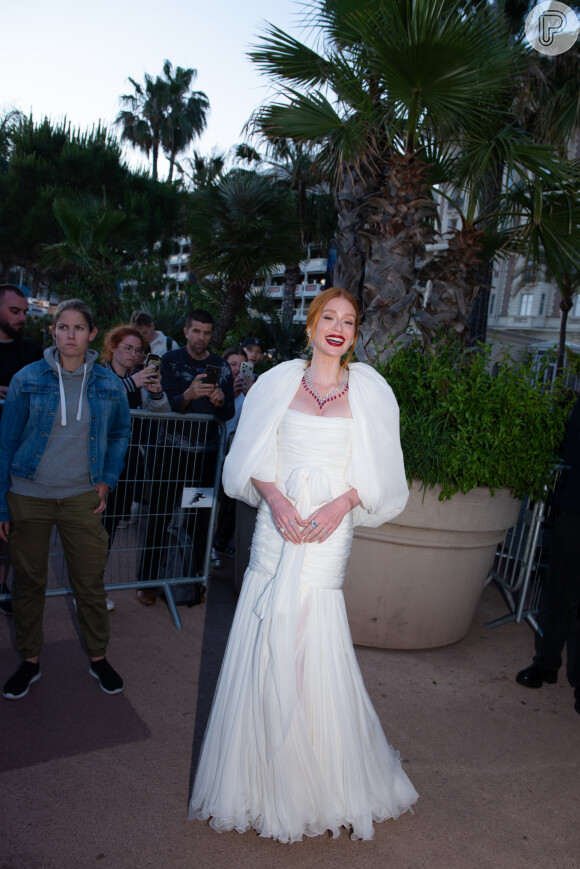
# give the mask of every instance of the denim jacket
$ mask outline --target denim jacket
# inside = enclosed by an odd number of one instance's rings
[[[5,496],[10,487],[10,475],[16,475],[33,481],[56,418],[60,400],[58,376],[43,359],[25,367],[12,378],[4,406],[0,426],[0,522],[11,521]],[[91,416],[90,423],[89,462],[92,485],[103,482],[114,489],[122,470],[131,432],[130,413],[125,389],[119,379],[101,366],[94,364],[88,376],[86,394]]]

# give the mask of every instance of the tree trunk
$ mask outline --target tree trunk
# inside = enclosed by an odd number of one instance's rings
[[[158,167],[159,145],[159,140],[156,138],[154,138],[152,148],[152,176],[153,180],[158,180]]]
[[[374,195],[378,190],[378,182],[370,168],[363,165],[344,164],[342,168],[342,181],[339,189],[335,196],[335,201],[338,217],[338,230],[335,240],[337,255],[334,272],[334,285],[348,290],[362,307],[362,291],[365,267],[365,251],[358,236],[363,224],[362,209],[366,196]]]
[[[300,273],[300,268],[298,263],[293,265],[287,265],[285,271],[285,281],[283,289],[283,297],[281,315],[282,324],[285,329],[290,328],[294,318],[296,289]]]
[[[560,288],[561,296],[560,306],[561,314],[556,369],[556,375],[564,370],[567,323],[568,316],[573,304],[573,292],[570,277],[567,273],[563,279],[563,286]]]
[[[484,343],[487,339],[488,314],[490,291],[493,279],[494,254],[488,253],[486,259],[482,260],[481,271],[481,276],[478,282],[480,286],[474,301],[469,319],[469,337],[466,342],[470,346],[475,346],[479,343]],[[486,173],[485,194],[480,213],[493,213],[496,209],[496,205],[502,193],[504,167],[503,163],[499,163],[496,167]],[[488,218],[478,224],[485,234],[495,232],[496,227],[494,218]]]
[[[170,183],[172,182],[175,162],[176,154],[174,151],[172,151],[169,158],[169,169],[167,181]]]
[[[218,320],[214,328],[212,338],[212,347],[217,350],[221,348],[226,338],[228,332],[234,325],[237,318],[243,310],[247,294],[251,286],[245,283],[233,283],[226,286],[226,293]]]
[[[416,283],[415,260],[424,258],[426,244],[432,240],[437,206],[429,196],[424,177],[426,166],[411,154],[388,156],[378,169],[373,165],[347,166],[343,167],[343,184],[337,195],[339,214],[336,283],[351,291],[361,306],[362,321],[357,346],[357,357],[362,361],[372,362],[388,357],[394,339],[404,336],[420,298]]]
[[[421,308],[415,313],[414,320],[420,330],[424,343],[429,344],[437,340],[440,335],[450,338],[459,338],[467,343],[470,336],[469,319],[476,299],[483,285],[481,252],[483,233],[472,226],[465,226],[460,230],[455,231],[450,237],[447,249],[439,253],[420,270],[419,279],[425,286]]]

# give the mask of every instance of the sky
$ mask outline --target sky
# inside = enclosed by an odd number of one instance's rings
[[[0,0],[2,27],[2,73],[0,77],[0,113],[16,108],[40,121],[45,115],[56,121],[66,117],[77,128],[88,129],[101,120],[110,128],[120,109],[119,96],[133,91],[128,76],[142,82],[145,71],[154,77],[161,75],[164,59],[169,59],[174,66],[191,67],[199,72],[191,87],[207,94],[211,108],[206,131],[193,147],[207,156],[214,148],[223,153],[243,139],[242,128],[254,109],[274,93],[266,78],[260,75],[246,55],[267,21],[303,39],[300,23],[305,10],[300,0],[152,0],[100,0],[91,4],[78,0],[27,0],[18,4],[12,0]]]

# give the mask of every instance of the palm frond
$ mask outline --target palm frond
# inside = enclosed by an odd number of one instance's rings
[[[545,262],[561,291],[572,277],[577,282],[580,277],[580,205],[577,191],[570,188],[548,189],[537,180],[516,185],[510,190],[509,201],[511,207],[509,233],[505,249],[522,257],[524,261],[535,268]]]
[[[297,85],[303,85],[315,87],[322,85],[332,72],[331,66],[325,57],[274,25],[268,25],[261,39],[260,46],[256,45],[249,53],[249,57],[258,67],[261,72],[276,80]]]

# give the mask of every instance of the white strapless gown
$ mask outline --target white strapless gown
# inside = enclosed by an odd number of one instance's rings
[[[398,753],[389,745],[365,688],[354,653],[341,589],[352,540],[351,513],[324,543],[298,546],[284,542],[273,522],[266,502],[259,509],[250,558],[227,646],[200,757],[189,808],[189,818],[208,819],[216,831],[256,829],[262,836],[290,842],[331,831],[337,837],[342,826],[352,829],[353,838],[371,839],[374,821],[398,817],[419,798],[402,767]],[[315,417],[288,409],[278,429],[278,486],[295,502],[302,517],[346,490],[345,477],[352,436],[352,419]]]

